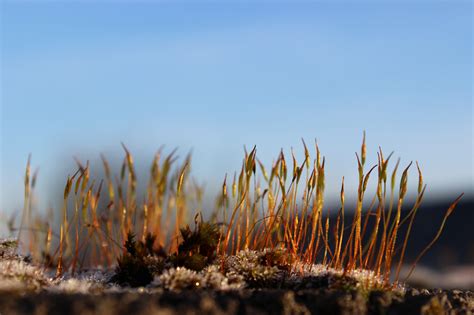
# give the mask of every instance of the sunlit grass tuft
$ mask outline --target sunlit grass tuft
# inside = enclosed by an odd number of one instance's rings
[[[181,161],[174,150],[166,156],[161,148],[153,159],[146,188],[143,193],[138,191],[138,181],[132,154],[122,143],[125,154],[119,173],[114,174],[107,159],[101,154],[105,179],[92,179],[90,165],[77,161],[78,169],[66,180],[59,227],[53,227],[54,211],[45,218],[33,213],[31,202],[37,174],[31,179],[29,157],[25,175],[25,204],[18,234],[20,242],[28,244],[32,256],[46,268],[55,269],[57,275],[97,266],[116,267],[116,281],[137,286],[152,282],[154,273],[173,268],[162,280],[172,287],[171,280],[183,275],[179,268],[184,268],[197,279],[204,276],[197,273],[209,266],[217,264],[223,273],[226,267],[226,258],[251,251],[275,254],[281,247],[286,256],[271,258],[282,260],[288,273],[303,273],[319,264],[344,276],[367,271],[378,287],[390,288],[397,284],[409,238],[417,211],[422,201],[426,187],[420,167],[417,162],[418,180],[416,201],[406,216],[402,218],[402,210],[408,188],[408,173],[412,163],[404,167],[397,186],[397,172],[400,160],[389,170],[392,154],[385,157],[381,148],[377,153],[377,164],[368,168],[365,132],[360,150],[356,155],[358,178],[358,187],[353,222],[347,222],[345,212],[347,207],[344,177],[340,189],[340,206],[334,220],[324,208],[325,172],[325,161],[316,142],[314,160],[303,140],[304,159],[298,162],[292,150],[290,163],[282,151],[268,170],[257,157],[257,147],[245,153],[240,171],[229,177],[225,175],[215,209],[207,209],[209,220],[205,221],[201,210],[203,188],[190,179],[191,155]],[[416,259],[410,272],[439,237],[461,194],[447,210],[438,232]],[[370,181],[375,182],[376,190],[368,208],[364,206]],[[279,271],[269,262],[265,270]],[[391,273],[395,271],[395,282],[391,283]]]

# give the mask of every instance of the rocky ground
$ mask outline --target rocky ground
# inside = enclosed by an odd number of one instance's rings
[[[119,284],[113,281],[117,271],[109,270],[89,270],[73,275],[67,274],[57,277],[32,263],[26,258],[15,254],[15,241],[3,240],[0,244],[0,315],[13,314],[207,314],[474,314],[474,292],[467,290],[428,290],[399,286],[389,291],[380,291],[379,284],[370,271],[361,270],[352,273],[350,277],[342,276],[336,271],[321,265],[312,265],[310,269],[294,275],[282,272],[277,266],[261,265],[261,257],[268,257],[269,252],[244,251],[229,257],[225,263],[228,270],[224,275],[215,265],[198,272],[183,268],[171,268],[159,273],[148,285],[132,288],[126,283]]]
[[[327,314],[474,314],[474,292],[453,290],[447,291],[433,291],[412,289],[407,291],[404,296],[389,292],[372,292],[368,297],[356,292],[333,291],[321,289],[289,290],[264,289],[262,290],[214,291],[199,290],[188,290],[177,292],[160,290],[153,292],[142,292],[136,291],[97,294],[59,293],[46,292],[22,294],[14,293],[0,293],[0,314],[6,314],[167,314]]]

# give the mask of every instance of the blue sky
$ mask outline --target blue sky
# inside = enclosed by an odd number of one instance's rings
[[[39,187],[40,197],[45,204],[56,204],[66,174],[72,171],[73,158],[97,160],[100,151],[112,158],[121,156],[120,142],[124,141],[136,156],[138,166],[147,167],[159,145],[178,146],[182,155],[192,148],[194,156],[193,175],[206,182],[209,192],[219,185],[225,173],[239,168],[244,146],[257,145],[259,157],[269,165],[282,147],[288,153],[292,146],[301,154],[300,137],[310,142],[316,137],[327,160],[328,199],[338,191],[341,177],[354,182],[356,177],[355,151],[360,147],[362,131],[366,129],[371,163],[375,162],[375,151],[380,144],[388,152],[392,150],[405,162],[420,160],[432,198],[444,194],[450,197],[461,191],[473,193],[472,55],[472,2],[402,1],[362,2],[230,2],[223,4],[208,2],[98,2],[19,2],[1,1],[1,181],[0,212],[21,209],[23,172],[28,153],[33,153],[33,165],[40,167]]]

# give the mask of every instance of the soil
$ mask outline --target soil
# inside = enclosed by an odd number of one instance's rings
[[[181,315],[192,314],[345,314],[387,314],[474,314],[474,291],[409,289],[404,296],[390,292],[372,292],[368,297],[358,292],[348,292],[322,289],[290,290],[278,290],[274,289],[248,290],[234,291],[212,291],[200,290],[175,292],[160,290],[152,292],[141,292],[137,290],[126,292],[111,292],[96,294],[75,294],[44,292],[36,293],[0,293],[0,315],[17,314],[103,314],[177,314]]]

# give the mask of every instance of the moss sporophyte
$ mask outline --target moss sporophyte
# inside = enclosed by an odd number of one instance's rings
[[[400,272],[411,231],[416,228],[414,220],[426,190],[420,166],[416,163],[418,182],[415,202],[407,208],[408,174],[413,164],[409,162],[402,170],[399,158],[391,168],[392,154],[386,156],[380,148],[377,154],[377,163],[368,167],[365,134],[359,151],[356,156],[358,178],[353,220],[347,221],[344,177],[341,182],[339,207],[334,214],[325,209],[324,195],[326,178],[325,161],[316,142],[314,159],[303,140],[304,159],[298,162],[292,150],[290,159],[281,151],[269,169],[257,157],[257,147],[245,152],[241,169],[232,176],[225,176],[213,211],[202,211],[204,187],[191,178],[191,154],[179,160],[175,150],[166,155],[161,148],[153,158],[145,191],[138,190],[139,183],[132,154],[123,144],[125,155],[118,173],[114,175],[108,160],[102,156],[104,178],[92,179],[91,164],[77,161],[77,168],[66,181],[59,221],[55,219],[56,213],[50,210],[46,216],[33,207],[37,171],[32,177],[29,157],[25,174],[25,202],[17,239],[23,252],[28,252],[39,269],[54,271],[57,278],[83,270],[100,267],[114,272],[106,282],[135,287],[155,285],[170,289],[196,288],[235,289],[245,287],[278,287],[306,285],[308,281],[343,287],[390,289],[399,288]],[[462,195],[448,207],[437,233],[413,262],[412,269],[438,238]],[[375,194],[368,197],[371,182],[375,187]],[[5,253],[9,243],[4,241],[0,254]],[[50,222],[61,222],[56,227]],[[367,208],[364,202],[371,200]]]

